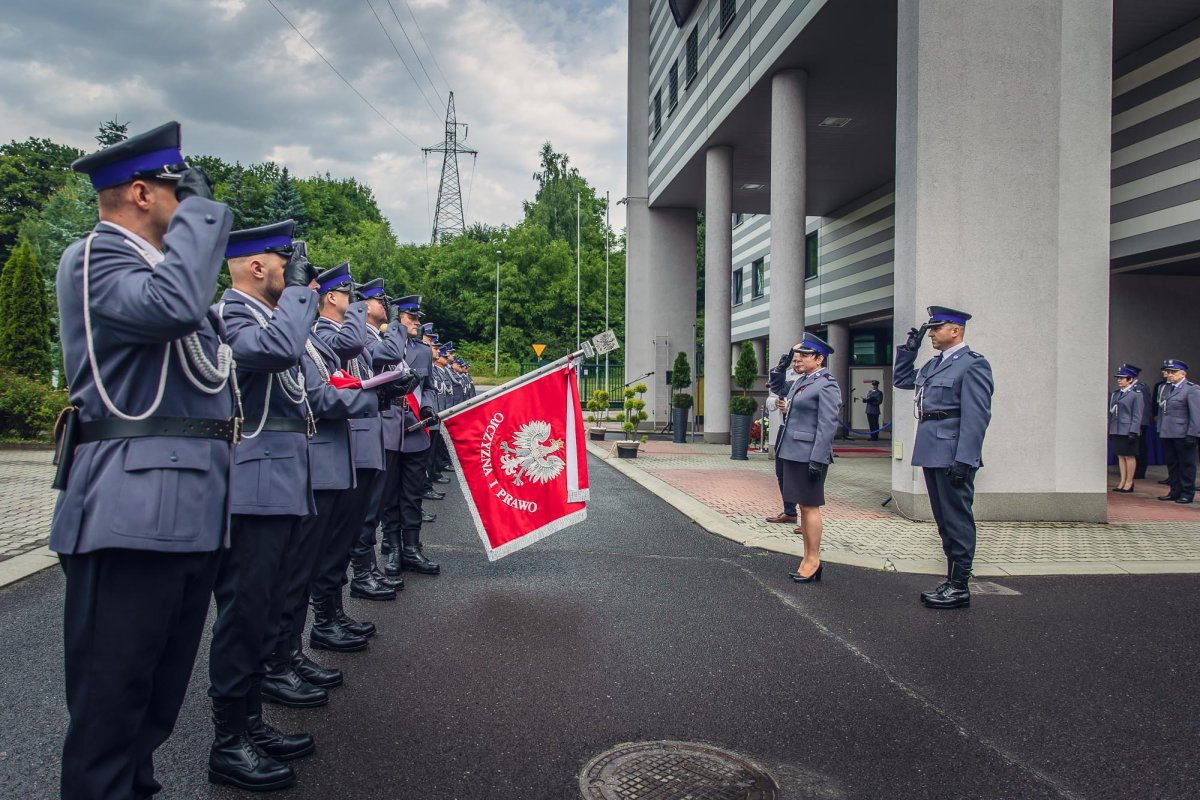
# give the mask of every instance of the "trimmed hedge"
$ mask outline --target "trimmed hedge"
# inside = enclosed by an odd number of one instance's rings
[[[0,369],[0,438],[43,439],[49,437],[58,414],[68,403],[66,391],[54,389],[35,380],[15,374],[8,370]]]

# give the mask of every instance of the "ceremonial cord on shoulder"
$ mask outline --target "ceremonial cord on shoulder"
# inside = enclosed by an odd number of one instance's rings
[[[264,397],[263,412],[254,432],[249,434],[243,433],[242,438],[254,439],[262,432],[269,414],[269,407],[273,383],[277,380],[288,399],[298,406],[301,402],[305,406],[307,437],[311,439],[315,432],[315,422],[303,380],[299,380],[291,374],[291,369],[269,374]],[[263,329],[270,327],[267,319],[253,305],[245,304]],[[219,314],[223,317],[225,302],[219,305]]]
[[[139,414],[126,413],[117,408],[104,385],[95,351],[90,312],[90,257],[92,242],[98,234],[93,231],[85,240],[82,276],[82,293],[86,351],[98,394],[107,411],[115,417],[129,421],[139,421],[149,418],[158,410],[165,394],[172,344],[174,344],[184,376],[194,387],[205,394],[216,395],[231,385],[237,407],[235,429],[240,427],[242,415],[240,393],[236,384],[235,364],[230,346],[222,341],[218,346],[216,363],[212,362],[202,348],[198,333],[193,332],[165,345],[162,365],[155,397],[148,409]],[[156,265],[143,250],[127,238],[126,243],[136,251],[153,270]],[[200,372],[201,380],[192,371]],[[208,387],[203,381],[214,384]]]

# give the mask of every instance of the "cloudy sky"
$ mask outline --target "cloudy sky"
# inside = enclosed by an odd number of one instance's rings
[[[549,139],[593,184],[616,199],[624,195],[626,0],[153,0],[139,4],[128,0],[0,0],[0,141],[42,136],[92,151],[98,123],[115,118],[130,122],[131,134],[175,118],[183,124],[185,153],[209,153],[242,163],[273,159],[300,175],[324,172],[366,180],[402,240],[423,241],[429,236],[441,162],[435,154],[426,161],[419,148],[442,140],[446,92],[453,89],[459,121],[470,125],[466,144],[481,151],[472,173],[471,157],[460,157],[467,222],[514,223],[521,218],[521,201],[531,197],[538,148]],[[388,121],[369,108],[284,21],[273,3]],[[406,32],[420,56],[420,64],[405,38]],[[614,207],[614,228],[624,224]]]

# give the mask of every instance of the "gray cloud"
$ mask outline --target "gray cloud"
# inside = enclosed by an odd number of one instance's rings
[[[185,151],[247,162],[273,158],[300,174],[324,172],[366,180],[402,240],[426,240],[441,164],[438,155],[428,160],[357,98],[263,0],[165,0],[136,4],[118,0],[20,2],[0,0],[0,141],[42,135],[89,150],[99,121],[119,117],[138,131],[175,117],[184,124]],[[499,224],[519,221],[522,200],[532,196],[536,154],[542,142],[550,139],[602,191],[610,189],[615,200],[624,194],[625,4],[619,0],[408,0],[455,96],[459,120],[470,124],[467,144],[482,151],[473,172],[469,157],[460,162],[468,220]],[[442,120],[423,99],[364,0],[274,0],[298,28],[396,126],[420,145],[432,145],[442,138]],[[444,102],[446,88],[401,0],[391,0],[437,88],[424,87],[435,107]],[[370,0],[418,80],[426,80],[385,0]]]

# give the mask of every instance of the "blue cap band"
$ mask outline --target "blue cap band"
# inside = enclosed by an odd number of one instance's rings
[[[101,166],[88,173],[93,186],[97,191],[131,181],[136,173],[152,170],[159,170],[166,166],[178,165],[184,163],[183,152],[177,147],[140,154],[125,160]]]
[[[230,243],[226,250],[226,258],[234,258],[266,252],[268,248],[284,248],[293,246],[293,241],[289,235],[274,235],[258,239],[252,239]]]
[[[362,295],[364,299],[375,298],[384,295],[385,291],[382,287],[377,287],[362,291]]]
[[[350,275],[347,273],[331,277],[324,282],[318,284],[318,292],[322,294],[329,292],[336,287],[344,284],[348,284],[352,285],[353,281]]]
[[[951,323],[965,326],[967,319],[960,317],[943,313],[931,315],[930,322],[938,322]]]

